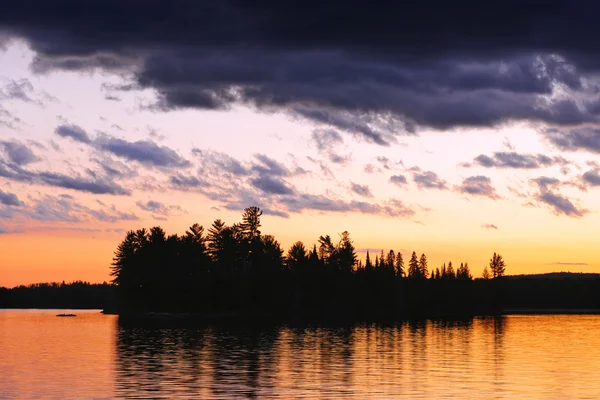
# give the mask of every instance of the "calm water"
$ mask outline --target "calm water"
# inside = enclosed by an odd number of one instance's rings
[[[407,323],[388,326],[362,325],[347,328],[296,328],[283,326],[257,329],[208,328],[194,329],[157,329],[120,327],[116,316],[105,316],[96,311],[76,311],[76,318],[58,318],[55,311],[21,310],[0,310],[0,398],[249,398],[347,398],[395,398],[600,398],[600,316],[510,316],[499,319],[477,319],[467,322],[441,322]]]

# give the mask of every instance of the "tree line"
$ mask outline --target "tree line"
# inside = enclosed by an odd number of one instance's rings
[[[343,232],[336,242],[330,235],[320,236],[310,250],[301,242],[295,242],[286,253],[274,236],[260,232],[262,211],[257,207],[248,207],[242,214],[241,222],[228,225],[218,218],[207,230],[195,223],[182,235],[169,235],[160,227],[129,231],[117,248],[111,268],[112,281],[118,288],[120,312],[166,311],[181,312],[260,312],[285,315],[306,316],[346,315],[363,317],[445,313],[487,313],[498,308],[499,301],[498,284],[493,283],[505,274],[505,262],[496,252],[483,272],[483,278],[474,280],[468,264],[464,261],[456,269],[451,262],[429,271],[427,256],[413,251],[406,267],[402,252],[382,252],[373,258],[368,251],[364,263],[358,259],[356,250],[348,232]],[[482,285],[477,281],[490,281]]]

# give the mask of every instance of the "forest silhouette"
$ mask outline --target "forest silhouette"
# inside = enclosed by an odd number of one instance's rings
[[[474,278],[466,261],[455,266],[451,261],[435,268],[429,265],[426,255],[413,251],[407,259],[398,251],[367,253],[364,261],[359,259],[349,233],[344,231],[336,241],[329,235],[319,237],[316,244],[308,248],[301,242],[295,242],[285,253],[275,238],[260,231],[262,211],[256,207],[250,207],[243,211],[241,222],[229,225],[218,219],[207,230],[195,223],[182,235],[168,235],[159,227],[128,232],[116,250],[111,268],[112,283],[94,284],[78,281],[70,283],[44,283],[12,288],[0,288],[0,308],[97,308],[126,317],[135,317],[151,313],[190,314],[199,319],[239,317],[252,318],[263,316],[279,319],[371,320],[434,317],[469,317],[477,315],[497,315],[512,309],[529,310],[534,313],[546,310],[600,310],[600,275],[563,273],[537,275],[505,276],[506,264],[501,255],[494,253],[484,268],[481,278]]]
[[[402,253],[391,250],[374,255],[367,252],[365,261],[359,260],[349,232],[342,232],[336,241],[330,235],[321,236],[311,250],[301,242],[296,242],[285,253],[274,236],[260,232],[262,211],[256,206],[244,209],[241,222],[228,225],[218,218],[207,230],[195,223],[182,235],[169,235],[160,227],[129,231],[117,248],[111,270],[114,284],[118,287],[119,313],[174,312],[242,313],[246,315],[269,315],[303,317],[328,317],[391,318],[426,315],[466,315],[499,313],[501,302],[500,279],[505,273],[505,264],[501,256],[495,252],[484,272],[485,279],[474,280],[467,262],[456,267],[450,262],[434,269],[429,266],[426,255],[413,252],[406,263]]]

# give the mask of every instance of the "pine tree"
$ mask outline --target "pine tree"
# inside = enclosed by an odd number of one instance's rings
[[[386,267],[390,272],[394,272],[395,254],[393,250],[389,250],[386,260]]]
[[[491,277],[490,273],[487,267],[488,266],[485,266],[482,274],[482,278],[488,280],[486,279],[490,279]]]
[[[418,267],[420,272],[420,276],[426,278],[428,275],[428,264],[427,259],[424,253],[423,253],[420,258]]]
[[[338,269],[344,272],[350,272],[354,270],[354,267],[357,261],[357,257],[353,243],[347,231],[344,231],[341,235],[341,239],[337,247],[335,252],[338,265]]]
[[[489,264],[493,278],[497,278],[502,277],[505,273],[505,263],[501,255],[499,254],[494,253],[492,259],[491,257],[490,262]]]
[[[369,251],[367,249],[365,264],[365,271],[370,272],[374,271],[373,270],[373,266],[370,259]]]
[[[451,261],[450,260],[446,269],[446,277],[449,279],[453,279],[456,277],[454,269]]]
[[[304,245],[301,241],[295,242],[287,252],[286,261],[286,266],[292,270],[296,270],[300,269],[305,266],[306,262],[308,261],[308,257],[306,249]]]
[[[419,261],[417,257],[416,252],[413,251],[411,258],[409,262],[408,271],[408,277],[411,278],[416,278],[420,277]]]
[[[395,269],[395,275],[401,278],[405,276],[404,263],[403,257],[401,252],[399,250],[396,254]]]

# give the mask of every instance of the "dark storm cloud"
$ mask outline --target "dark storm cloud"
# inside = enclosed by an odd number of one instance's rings
[[[419,167],[414,167],[411,169],[413,172],[413,180],[417,185],[421,189],[433,189],[446,190],[447,188],[445,180],[439,178],[437,174],[431,171],[422,171]]]
[[[23,204],[14,193],[6,192],[0,190],[0,204],[1,204],[9,206],[20,206]]]
[[[30,148],[23,144],[17,141],[13,140],[14,141],[0,141],[0,147],[3,151],[4,154],[9,161],[19,166],[23,166],[40,160],[33,152]]]
[[[510,152],[495,152],[491,157],[483,154],[476,157],[473,162],[473,165],[477,165],[489,168],[493,167],[500,168],[527,169],[532,169],[557,165],[563,165],[568,164],[567,160],[561,157],[552,157],[542,154],[522,154],[512,151]],[[472,166],[468,164],[464,166]]]
[[[75,70],[99,68],[135,74],[134,80],[120,89],[154,88],[160,96],[156,108],[226,108],[235,103],[250,104],[266,110],[284,110],[355,135],[380,146],[392,143],[394,134],[412,134],[418,126],[446,129],[461,126],[488,126],[512,120],[526,120],[568,125],[599,121],[598,99],[586,82],[600,70],[595,34],[600,6],[593,2],[556,0],[526,2],[511,0],[492,6],[476,0],[369,3],[357,0],[343,3],[311,0],[279,2],[271,0],[189,1],[160,2],[156,0],[127,2],[110,0],[100,2],[25,0],[3,4],[0,20],[0,31],[27,40],[37,55],[34,68],[41,72],[57,68]],[[546,98],[559,86],[562,92],[582,94],[586,99],[576,103],[571,97],[551,101]]]
[[[492,186],[491,179],[485,176],[472,176],[464,179],[461,185],[456,187],[456,190],[461,193],[474,196],[480,196],[487,197],[492,199],[496,199],[500,198],[496,192],[495,188]]]
[[[81,127],[74,125],[60,125],[55,129],[55,133],[62,137],[67,137],[81,143],[90,144],[91,140],[88,135]]]

